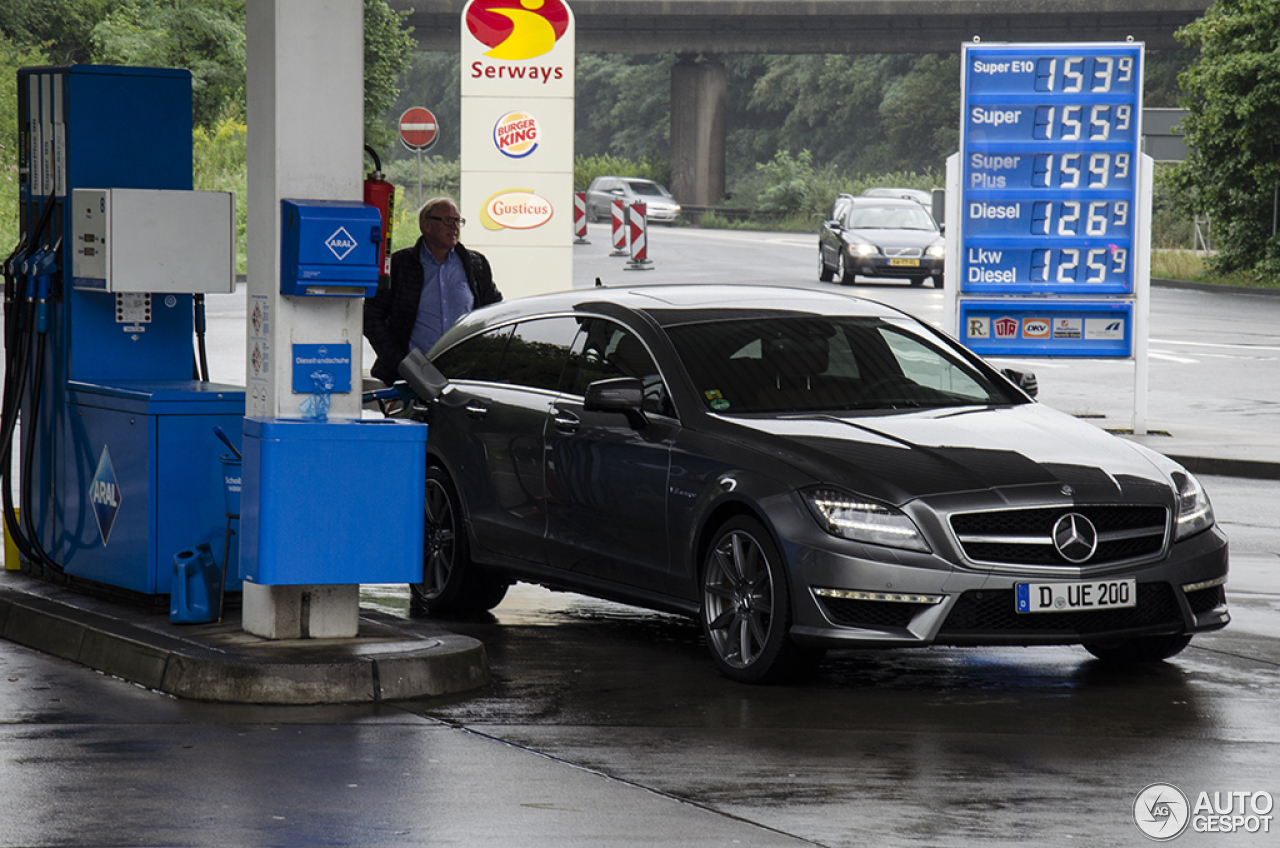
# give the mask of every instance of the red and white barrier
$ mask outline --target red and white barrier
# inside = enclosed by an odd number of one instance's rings
[[[626,223],[627,211],[621,199],[613,200],[611,205],[612,241],[613,250],[610,255],[615,256],[628,256]]]
[[[629,212],[629,228],[628,232],[631,258],[625,270],[652,270],[652,263],[647,257],[647,208],[645,204],[638,202],[631,204]]]
[[[575,192],[574,197],[574,242],[577,244],[589,244],[587,237],[586,192]]]

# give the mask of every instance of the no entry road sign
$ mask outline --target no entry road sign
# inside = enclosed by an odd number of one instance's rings
[[[438,126],[435,115],[429,110],[423,107],[410,107],[401,116],[398,124],[400,136],[404,145],[411,150],[418,151],[424,151],[432,147],[438,137]]]

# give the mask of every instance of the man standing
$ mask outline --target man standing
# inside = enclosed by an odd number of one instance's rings
[[[380,281],[375,296],[365,303],[363,330],[377,356],[370,374],[389,386],[397,380],[399,363],[415,348],[427,351],[458,318],[475,308],[501,301],[502,295],[494,283],[488,259],[478,252],[468,251],[459,241],[461,226],[465,223],[455,202],[446,196],[429,199],[419,210],[418,219],[422,235],[413,246],[393,252],[389,277]]]

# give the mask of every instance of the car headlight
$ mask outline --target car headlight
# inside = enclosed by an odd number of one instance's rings
[[[930,548],[911,519],[903,512],[893,507],[830,489],[813,489],[802,494],[815,517],[824,530],[833,535],[861,542],[889,547],[928,552]]]
[[[927,256],[938,258],[945,258],[945,245],[932,245],[927,247],[925,252]]]
[[[848,253],[852,256],[866,256],[875,254],[879,251],[874,245],[866,243],[848,244]]]
[[[1188,472],[1181,471],[1171,474],[1177,491],[1177,513],[1175,535],[1175,541],[1181,540],[1208,529],[1214,525],[1215,521],[1212,507],[1207,494],[1196,478]]]

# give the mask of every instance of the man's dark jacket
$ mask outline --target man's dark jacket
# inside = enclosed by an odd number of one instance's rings
[[[378,356],[370,373],[388,386],[398,379],[398,365],[410,352],[410,339],[416,319],[424,283],[424,274],[420,257],[425,241],[420,237],[414,246],[393,252],[389,277],[380,281],[375,296],[364,305],[363,332]],[[482,253],[467,250],[459,243],[454,249],[462,262],[476,308],[501,301],[502,295],[494,283],[489,262]]]

